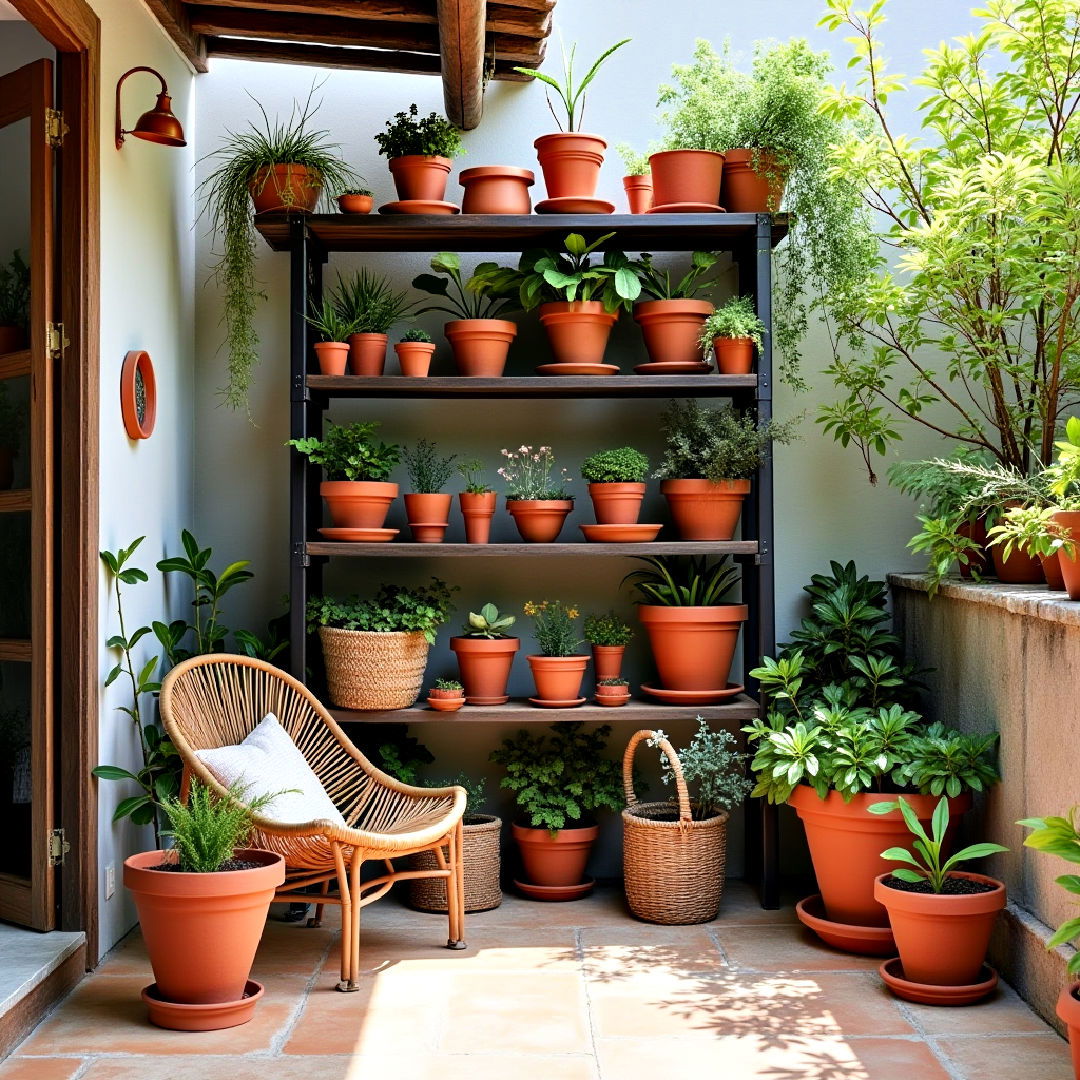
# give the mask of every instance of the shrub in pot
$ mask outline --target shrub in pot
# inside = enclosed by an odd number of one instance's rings
[[[428,691],[427,704],[436,711],[442,711],[451,712],[459,710],[465,703],[464,689],[462,683],[456,680],[437,678],[433,688]]]
[[[573,497],[568,495],[564,486],[568,481],[567,469],[562,469],[560,482],[552,478],[556,458],[548,445],[537,448],[522,445],[515,452],[504,448],[500,451],[505,461],[497,472],[507,485],[506,505],[523,540],[527,542],[541,543],[554,542],[560,533],[566,518],[573,508]]]
[[[673,281],[670,269],[662,270],[656,267],[650,254],[643,254],[635,268],[640,280],[642,294],[652,298],[634,304],[634,318],[640,327],[649,357],[652,363],[691,364],[701,362],[699,343],[702,325],[713,311],[713,303],[697,298],[699,294],[715,287],[715,279],[707,276],[719,260],[716,252],[694,251],[691,257],[691,267],[681,278]]]
[[[753,371],[754,352],[761,349],[766,327],[758,317],[751,297],[739,296],[731,299],[708,317],[703,324],[697,346],[706,358],[710,351],[714,352],[718,372],[725,375],[748,374]]]
[[[494,490],[485,482],[483,462],[477,458],[458,464],[458,471],[465,483],[465,488],[458,496],[464,523],[467,544],[487,544],[490,539],[491,523],[495,513],[497,504],[497,496]]]
[[[19,251],[15,249],[7,265],[0,265],[0,355],[22,349],[27,344],[31,282],[31,270]]]
[[[524,606],[524,613],[532,618],[538,653],[526,656],[536,687],[536,702],[550,708],[579,706],[585,700],[580,695],[581,685],[589,658],[576,652],[583,639],[578,639],[576,621],[579,616],[578,609],[559,600],[552,601],[544,600],[539,602],[527,601]]]
[[[394,289],[389,280],[362,267],[359,271],[346,276],[338,275],[337,284],[331,295],[331,301],[341,317],[352,325],[352,332],[349,336],[350,353],[348,358],[353,375],[369,377],[381,376],[384,371],[389,330],[411,314],[415,306],[404,291]]]
[[[399,199],[403,202],[440,202],[444,199],[446,186],[453,158],[463,152],[460,131],[446,119],[434,112],[420,118],[417,104],[413,103],[407,112],[399,112],[390,120],[386,121],[386,131],[374,135],[381,155],[387,157]],[[398,205],[400,212],[429,213],[430,207],[413,208]]]
[[[443,541],[448,524],[452,495],[441,492],[453,473],[456,455],[444,456],[439,454],[436,444],[426,439],[420,439],[414,447],[402,453],[409,474],[412,491],[404,496],[407,516],[414,542],[423,543],[439,543]]]
[[[520,647],[519,640],[505,633],[516,621],[515,616],[501,614],[494,604],[487,603],[477,612],[470,612],[461,635],[450,639],[450,648],[456,654],[467,703],[471,705],[502,705],[508,700],[507,686],[514,657]]]
[[[337,197],[339,209],[344,214],[353,214],[362,215],[370,213],[373,205],[374,193],[369,189],[356,187],[341,191]]]
[[[619,677],[610,677],[597,680],[595,691],[595,700],[597,704],[606,707],[620,707],[625,705],[630,699],[629,681]]]
[[[624,650],[633,637],[633,630],[613,610],[605,614],[595,614],[587,616],[584,623],[584,638],[591,646],[594,674],[598,684],[603,681],[620,678]]]
[[[435,350],[435,346],[428,332],[418,328],[414,328],[407,331],[394,347],[398,358],[402,376],[409,377],[428,377],[431,361]]]
[[[622,447],[599,451],[588,458],[581,465],[581,477],[587,482],[597,524],[636,524],[646,489],[645,479],[648,473],[649,461],[646,455],[631,447]]]
[[[20,408],[10,397],[6,382],[0,382],[0,491],[11,489],[14,482],[14,463],[18,453],[23,433],[25,410]]]
[[[320,307],[312,304],[311,314],[304,318],[321,339],[313,344],[321,374],[326,375],[340,376],[345,374],[350,348],[347,340],[353,329],[353,324],[341,315],[330,298],[324,298]]]
[[[653,189],[648,155],[636,152],[629,144],[623,143],[616,147],[623,160],[625,174],[622,181],[631,214],[639,215],[647,213],[652,204]]]

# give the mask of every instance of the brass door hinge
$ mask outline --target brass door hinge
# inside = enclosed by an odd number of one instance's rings
[[[46,139],[48,144],[55,149],[62,147],[64,137],[69,130],[61,111],[49,108],[45,112]]]
[[[51,866],[59,866],[64,864],[66,855],[70,850],[70,845],[65,838],[65,832],[63,828],[56,828],[49,833],[49,862]]]
[[[46,345],[47,349],[53,357],[59,359],[70,342],[65,333],[63,323],[50,322],[46,326]]]

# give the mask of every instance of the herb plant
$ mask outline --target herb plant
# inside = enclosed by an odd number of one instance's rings
[[[508,637],[505,631],[516,623],[516,616],[507,614],[501,614],[493,603],[488,603],[483,605],[479,612],[469,612],[467,622],[462,631],[463,636],[491,639]]]
[[[561,469],[561,482],[556,482],[552,475],[555,465],[555,459],[551,448],[547,446],[536,448],[522,445],[517,451],[501,450],[506,463],[496,471],[507,485],[506,500],[564,500],[572,497],[566,491],[564,485],[570,481],[566,468]]]
[[[422,311],[441,311],[451,315],[455,320],[496,319],[516,307],[512,290],[496,290],[492,285],[504,271],[494,262],[480,263],[467,280],[462,276],[460,255],[450,252],[441,252],[432,257],[430,265],[435,274],[422,274],[413,279],[412,287],[443,299],[443,303],[435,303]]]
[[[403,333],[400,340],[403,342],[432,343],[432,338],[427,332],[419,328],[412,328]]]
[[[579,617],[578,609],[559,600],[553,601],[544,600],[539,602],[527,601],[523,609],[525,614],[532,618],[535,638],[541,655],[551,657],[564,657],[576,655],[577,647],[583,642],[578,636],[576,621]]]
[[[329,422],[323,438],[308,437],[287,442],[316,465],[322,466],[327,480],[385,481],[401,458],[401,447],[375,440],[374,435],[381,425],[377,420],[341,426]]]
[[[407,112],[399,112],[390,120],[386,121],[386,131],[377,133],[374,137],[379,146],[379,154],[390,159],[413,155],[437,157],[456,158],[463,153],[460,131],[444,117],[434,112],[424,117],[419,116],[418,106],[413,102]]]
[[[756,349],[761,349],[766,328],[763,322],[758,318],[751,298],[746,296],[738,296],[731,299],[715,311],[706,321],[701,331],[700,344],[703,352],[708,353],[713,346],[713,338],[751,338]]]
[[[603,614],[595,614],[586,616],[584,624],[584,636],[586,641],[593,645],[605,647],[628,645],[634,636],[632,628],[613,611]]]
[[[448,691],[455,691],[459,692],[463,691],[463,684],[457,680],[441,678],[436,678],[434,685],[435,690]]]
[[[406,292],[394,289],[388,279],[371,272],[365,267],[346,278],[339,274],[336,287],[331,294],[331,301],[341,318],[351,324],[353,333],[369,333],[386,334],[395,325],[411,314],[416,302],[409,300]]]
[[[662,270],[654,265],[652,254],[643,252],[635,267],[640,280],[642,293],[657,300],[692,299],[701,293],[715,288],[716,280],[707,276],[710,270],[714,268],[720,257],[715,253],[707,251],[694,251],[691,257],[691,267],[682,277],[673,281],[670,269]]]
[[[6,266],[0,263],[0,325],[20,327],[24,329],[28,328],[31,282],[31,273],[30,268],[23,258],[19,250],[15,250]]]
[[[623,161],[624,174],[628,176],[640,176],[649,175],[651,171],[648,153],[638,153],[629,143],[618,143],[616,149]]]
[[[581,478],[590,483],[639,483],[644,481],[648,473],[649,461],[646,455],[630,446],[596,452],[581,464]]]
[[[641,556],[636,559],[647,564],[647,568],[633,571],[625,576],[622,583],[630,583],[638,591],[640,603],[664,606],[713,606],[721,603],[739,580],[739,571],[727,555],[712,562],[705,556]]]
[[[338,196],[366,196],[373,197],[374,193],[371,189],[356,187],[349,187],[338,192]]]
[[[345,343],[349,335],[354,332],[354,324],[343,316],[329,297],[323,299],[321,306],[312,305],[311,312],[305,319],[319,335],[321,341]]]
[[[308,629],[313,631],[322,626],[348,630],[384,633],[422,632],[429,644],[434,644],[437,628],[447,620],[451,607],[452,593],[458,591],[458,586],[449,587],[442,581],[433,577],[431,585],[412,587],[383,584],[373,598],[365,599],[355,596],[342,600],[324,596],[310,598],[307,610]]]
[[[735,751],[736,741],[731,732],[723,731],[712,732],[704,719],[698,717],[698,729],[687,747],[676,750],[683,776],[691,797],[691,815],[694,820],[702,820],[739,804],[754,786],[745,776],[745,755]],[[666,753],[661,750],[662,781],[665,785],[674,784],[674,773]],[[646,743],[652,747],[659,747],[661,740],[669,738],[659,729]]]
[[[413,493],[439,493],[448,482],[454,471],[453,463],[457,455],[444,456],[440,455],[436,444],[426,439],[420,439],[413,448],[404,450],[403,456],[410,478]]]
[[[625,688],[629,686],[628,680],[615,677],[617,678],[606,678],[598,680],[597,686]]]
[[[1034,831],[1024,839],[1024,846],[1058,856],[1072,863],[1080,863],[1080,831],[1077,827],[1077,808],[1073,807],[1066,817],[1027,818],[1017,823]],[[1046,948],[1053,949],[1069,942],[1074,942],[1080,935],[1080,917],[1074,917],[1061,925],[1047,942]],[[1058,877],[1055,881],[1073,896],[1080,896],[1080,875],[1066,874]],[[1080,974],[1080,950],[1076,950],[1069,959],[1067,970],[1072,975]]]
[[[457,468],[459,474],[465,482],[464,491],[469,494],[486,494],[494,490],[484,480],[484,463],[479,459],[471,459],[467,461],[459,462]]]

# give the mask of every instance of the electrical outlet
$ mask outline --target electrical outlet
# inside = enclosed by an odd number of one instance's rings
[[[115,868],[113,864],[108,864],[105,869],[105,900],[111,899],[115,892]]]

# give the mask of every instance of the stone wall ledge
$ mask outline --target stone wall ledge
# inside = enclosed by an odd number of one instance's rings
[[[1080,602],[1069,601],[1063,592],[1049,590],[1043,585],[1009,585],[994,581],[975,582],[957,577],[946,578],[940,586],[934,599],[950,599],[1002,608],[1011,614],[1026,616],[1073,627],[1080,627]],[[889,584],[895,589],[904,589],[925,593],[929,591],[929,581],[926,575],[909,573],[892,573],[887,576]]]

